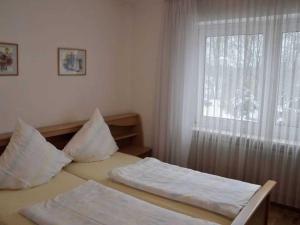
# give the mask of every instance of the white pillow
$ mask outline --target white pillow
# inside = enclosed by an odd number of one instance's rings
[[[47,142],[43,136],[34,128],[19,120],[8,145],[0,158],[0,189],[19,189],[28,188],[48,182],[50,179],[61,171],[62,167],[71,162],[71,159],[66,156],[65,153],[55,148],[51,143]]]
[[[105,122],[98,109],[96,109],[89,121],[85,123],[83,127],[79,130],[65,147],[63,151],[72,157],[74,161],[81,162],[90,162],[104,160],[110,157],[114,153],[119,149],[115,142],[110,132],[109,128]]]

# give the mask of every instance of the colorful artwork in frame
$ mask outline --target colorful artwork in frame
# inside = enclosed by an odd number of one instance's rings
[[[8,43],[0,42],[0,76],[17,76],[18,74],[18,44],[12,43]]]
[[[86,50],[81,49],[69,48],[58,48],[58,75],[67,76],[77,76],[86,75]]]

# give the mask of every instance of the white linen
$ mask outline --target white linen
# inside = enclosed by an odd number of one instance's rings
[[[0,158],[0,189],[21,189],[36,186],[47,182],[54,176],[60,172],[63,167],[72,161],[63,152],[58,150],[51,143],[47,142],[43,136],[34,128],[19,120],[9,143],[4,152]]]
[[[130,186],[145,191],[174,200],[189,204],[198,207],[204,208],[231,218],[234,218],[247,203],[254,193],[258,190],[260,186],[226,178],[208,174],[177,166],[165,163],[153,158],[145,158],[137,163],[114,169],[108,174],[113,180]]]
[[[118,148],[112,136],[108,127],[98,109],[96,109],[89,121],[85,123],[83,127],[78,131],[65,147],[63,151],[72,157],[74,161],[81,162],[91,162],[103,160],[109,158],[112,154],[118,150]]]
[[[145,202],[125,194],[104,186],[94,181],[87,181],[86,183],[68,192],[59,195],[54,198],[20,210],[20,213],[34,222],[40,225],[171,225],[216,225],[214,223],[194,218],[165,209],[159,207]]]

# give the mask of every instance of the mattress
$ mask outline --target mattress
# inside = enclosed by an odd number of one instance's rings
[[[62,171],[56,176],[47,183],[33,188],[21,190],[0,190],[0,225],[33,225],[33,223],[28,220],[24,217],[19,214],[18,211],[19,209],[33,204],[42,201],[55,197],[57,194],[65,192],[87,181],[64,171]]]
[[[208,211],[204,209],[198,208],[171,200],[161,197],[142,191],[132,188],[128,186],[113,182],[108,177],[108,172],[112,169],[118,167],[127,165],[136,162],[140,160],[140,158],[119,152],[116,152],[112,157],[103,161],[94,162],[90,163],[83,163],[73,162],[63,169],[68,172],[86,180],[94,180],[103,184],[109,187],[113,188],[122,192],[159,206],[165,208],[194,217],[218,223],[222,225],[226,225],[231,224],[231,220],[225,217],[215,213]]]

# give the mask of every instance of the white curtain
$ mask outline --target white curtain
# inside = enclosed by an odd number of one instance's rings
[[[300,1],[296,0],[167,0],[161,70],[158,92],[158,102],[156,116],[156,135],[154,149],[157,157],[168,162],[190,167],[202,171],[261,184],[269,178],[279,182],[272,199],[280,203],[300,208]]]

